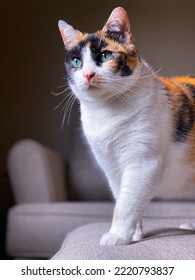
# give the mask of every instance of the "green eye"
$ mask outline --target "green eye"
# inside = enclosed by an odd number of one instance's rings
[[[82,63],[81,59],[74,57],[76,58],[73,58],[71,62],[72,62],[72,65],[76,68],[77,68],[81,67]]]
[[[112,57],[112,53],[108,51],[104,51],[101,55],[101,60],[102,62],[106,62],[110,60]]]

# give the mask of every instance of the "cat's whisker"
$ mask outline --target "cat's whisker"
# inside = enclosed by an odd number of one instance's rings
[[[115,80],[113,81],[118,81],[122,82],[127,81],[137,81],[137,79],[141,79],[146,78],[153,77],[157,74],[162,70],[162,67],[155,71],[152,71],[150,68],[146,71],[140,75],[139,73],[139,75],[135,75],[135,74],[132,76],[123,77],[123,78],[115,76],[107,75],[109,78]],[[151,73],[149,74],[146,73]]]
[[[66,87],[67,89],[67,85],[61,85],[56,88],[62,88]],[[69,88],[69,87],[68,86],[68,88]]]
[[[64,95],[67,91],[70,91],[70,87],[66,85],[62,86],[60,86],[57,88],[64,87],[65,87],[65,89],[59,92],[52,91],[51,94],[56,97],[60,95]]]
[[[134,93],[135,95],[139,95],[137,94],[139,93],[131,89],[126,86],[123,85],[123,81],[119,80],[119,81],[114,80],[116,81],[112,81],[112,84],[115,84],[116,87],[118,88],[118,87],[123,90],[126,91],[128,91]],[[140,87],[136,84],[137,85],[133,85],[133,88],[141,89],[140,90],[145,92],[149,94],[155,94],[155,92],[151,92],[151,90],[146,89],[148,88]]]
[[[128,97],[124,95],[118,95],[119,99],[120,99],[131,105],[135,106],[135,104],[130,97]]]
[[[65,75],[63,78],[62,76],[62,79],[68,81],[68,79]]]
[[[67,116],[67,124],[69,124],[71,112],[75,101],[76,101],[76,97],[72,94],[71,89],[68,85],[68,88],[66,85],[66,88],[62,91],[57,93],[53,92],[51,93],[56,97],[62,95],[64,95],[64,97],[57,106],[53,109],[54,111],[58,109],[59,107],[63,105],[61,112],[63,115],[61,127],[63,128]],[[60,86],[58,87],[62,87],[64,86]]]
[[[138,78],[142,78],[155,77],[156,75],[157,74],[161,71],[163,67],[159,68],[158,70],[154,71],[149,68],[149,69],[142,74],[140,75],[135,75],[133,76],[137,79]],[[149,73],[151,74],[146,74]]]
[[[69,124],[71,112],[72,110],[72,108],[76,100],[76,97],[72,94],[71,94],[66,102],[61,111],[62,114],[63,112],[63,117],[61,126],[63,129],[65,121],[65,120],[67,116],[67,124]]]
[[[68,98],[65,103],[61,111],[62,114],[64,110],[65,111],[69,106],[69,104],[73,97],[74,96],[70,94],[68,97]]]
[[[151,92],[153,91],[147,89],[147,88],[137,86],[136,84],[135,87],[135,88],[140,89],[140,90],[145,92],[149,94],[155,94],[155,92]]]
[[[111,89],[111,90],[114,94],[114,98],[116,98],[124,102],[124,101],[130,104],[131,106],[132,104],[135,105],[134,102],[133,102],[131,97],[127,94],[125,93],[127,92],[122,93],[115,88],[117,87],[111,87],[110,85],[109,90]],[[113,98],[111,98],[110,102],[112,102]]]
[[[73,98],[70,104],[68,116],[68,120],[67,122],[69,125],[70,120],[70,116],[71,116],[72,109],[74,105],[77,100],[76,97],[73,96]]]
[[[116,97],[122,101],[126,101],[127,102],[131,105],[133,104],[135,107],[135,102],[132,97],[132,95],[133,93],[133,96],[137,96],[139,100],[139,102],[143,103],[148,99],[150,98],[150,94],[153,94],[151,91],[147,90],[145,91],[149,93],[149,94],[147,94],[140,99],[139,94],[139,93],[131,89],[126,90],[128,89],[125,87],[119,86],[119,84],[117,83],[113,83],[113,84],[109,86],[109,90],[110,90],[114,93],[114,97]],[[143,92],[144,89],[140,87],[140,88]],[[120,91],[122,88],[123,92]],[[119,88],[120,88],[120,90],[116,90]],[[113,98],[110,99],[113,100]]]
[[[54,111],[58,109],[65,101],[67,98],[67,97],[66,95],[64,99],[63,97],[63,100],[53,109]]]
[[[123,93],[129,91],[127,92],[132,92],[133,94],[137,95],[137,92],[134,91],[125,86],[124,85],[117,82],[118,83],[114,82],[111,84],[115,87],[113,88],[117,88],[121,89],[119,90],[118,91],[119,94],[123,94]],[[122,92],[121,91],[122,89]]]
[[[54,111],[58,109],[66,100],[68,97],[71,97],[69,96],[73,94],[69,93],[65,95],[65,96],[57,106],[53,109]]]

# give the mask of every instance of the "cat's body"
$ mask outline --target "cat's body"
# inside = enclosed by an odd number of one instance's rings
[[[104,234],[101,240],[102,245],[120,245],[129,244],[132,240],[140,240],[142,236],[141,218],[145,207],[154,196],[158,194],[158,190],[167,185],[173,185],[177,188],[189,184],[193,181],[193,172],[195,168],[195,124],[194,120],[195,102],[195,77],[177,77],[168,79],[156,76],[150,67],[138,56],[126,12],[121,8],[115,8],[103,29],[93,34],[84,34],[64,22],[60,21],[59,26],[66,49],[66,65],[70,86],[80,102],[82,126],[85,134],[96,158],[106,175],[116,201],[111,229],[108,233]]]

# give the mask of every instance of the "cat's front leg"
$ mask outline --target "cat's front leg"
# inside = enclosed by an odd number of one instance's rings
[[[132,240],[139,240],[142,236],[142,230],[141,225],[139,222],[143,214],[145,207],[151,199],[154,193],[154,187],[158,178],[160,169],[160,161],[157,159],[148,160],[141,165],[133,166],[128,167],[123,174],[120,192],[118,198],[117,198],[113,216],[112,225],[109,232],[105,233],[102,237],[100,243],[102,245],[108,245],[112,246],[121,245],[125,245],[130,244]]]
[[[126,215],[128,214],[125,210],[126,213],[121,213],[119,209],[117,203],[114,210],[112,225],[110,231],[104,234],[103,235],[100,241],[100,245],[117,246],[125,245],[129,245],[130,244],[133,237],[136,233],[136,221],[131,220],[132,216],[134,215],[129,215],[129,219]],[[128,225],[127,227],[127,223],[128,221]]]

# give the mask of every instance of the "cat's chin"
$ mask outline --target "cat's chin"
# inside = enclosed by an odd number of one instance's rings
[[[110,98],[108,91],[104,88],[100,87],[96,85],[88,84],[86,87],[86,85],[79,88],[80,87],[75,87],[75,85],[71,85],[72,90],[75,95],[77,96],[77,98],[83,101],[93,102],[96,101],[104,101]]]
[[[94,100],[94,96],[95,97],[99,98],[97,99],[101,98],[105,98],[105,97],[107,98],[108,97],[108,93],[106,89],[99,87],[91,85],[90,85],[87,90],[89,96],[91,96]]]

